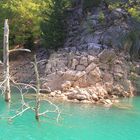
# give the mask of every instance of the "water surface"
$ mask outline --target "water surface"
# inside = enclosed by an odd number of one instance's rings
[[[63,113],[58,123],[54,120],[51,119],[41,118],[41,120],[38,124],[34,118],[34,114],[31,110],[18,117],[12,122],[8,122],[5,118],[11,114],[14,108],[18,107],[17,103],[16,105],[17,97],[13,98],[14,103],[10,107],[4,102],[2,97],[0,97],[0,112],[1,116],[0,123],[0,140],[140,140],[140,97],[137,97],[129,99],[124,99],[126,100],[122,101],[134,107],[127,109],[120,109],[115,107],[109,108],[105,108],[105,107],[82,104],[62,103],[58,103],[59,106]]]

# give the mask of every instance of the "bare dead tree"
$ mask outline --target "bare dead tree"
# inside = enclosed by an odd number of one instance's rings
[[[5,81],[4,85],[5,89],[5,100],[6,102],[10,102],[11,98],[10,87],[10,81],[9,76],[10,78],[9,73],[9,30],[8,19],[6,19],[4,25],[4,39],[3,43],[4,41],[3,46],[3,56],[4,70],[4,77]]]
[[[33,65],[34,64],[35,73],[36,77],[37,89],[36,102],[36,104],[35,115],[36,113],[35,117],[38,121],[39,119],[39,115],[40,101],[40,83],[38,69],[36,56],[34,56],[35,63],[34,61]]]
[[[8,19],[5,19],[4,28],[4,33],[3,48],[3,58],[4,74],[4,84],[3,82],[4,86],[5,90],[4,89],[5,96],[5,100],[6,102],[10,102],[11,98],[10,82],[10,73],[9,68],[10,70],[9,59],[9,54],[16,51],[21,51],[32,52],[28,49],[17,49],[9,50],[9,30]]]
[[[15,87],[20,91],[21,99],[22,99],[21,101],[22,105],[20,109],[22,110],[16,114],[12,117],[9,118],[12,119],[22,114],[26,111],[30,109],[34,111],[35,112],[35,116],[36,120],[40,121],[39,120],[39,116],[43,115],[48,112],[46,112],[46,111],[40,114],[39,112],[40,108],[41,97],[40,94],[41,96],[40,89],[40,78],[38,70],[38,64],[45,60],[42,60],[37,62],[37,59],[35,54],[34,58],[34,62],[31,62],[34,66],[36,81],[36,85],[27,84],[21,83],[17,83],[12,79],[10,80],[14,83],[14,87]],[[35,107],[31,107],[27,104],[25,102],[24,97],[25,93],[22,92],[22,89],[26,89],[28,91],[29,89],[33,89],[35,92],[35,96],[36,100],[35,103]],[[22,86],[22,87],[21,89],[18,85]],[[50,103],[52,102],[47,101]]]
[[[36,80],[36,85],[27,84],[23,83],[19,83],[15,82],[11,77],[10,79],[12,82],[13,86],[19,90],[21,97],[21,107],[16,110],[15,112],[16,112],[14,116],[9,117],[9,120],[12,120],[17,117],[22,115],[25,112],[29,110],[33,110],[31,111],[35,112],[35,117],[38,122],[40,117],[41,116],[47,117],[48,112],[49,113],[53,113],[57,114],[56,121],[57,119],[57,123],[58,122],[61,112],[59,109],[59,107],[55,104],[49,100],[45,97],[42,97],[40,91],[41,89],[40,84],[41,86],[40,81],[41,81],[43,80],[39,77],[38,66],[39,62],[40,62],[42,61],[37,62],[36,56],[34,56],[35,61],[31,63],[34,65]],[[30,96],[30,94],[28,94],[30,89],[33,89],[35,93],[34,95],[35,99],[34,106],[31,106],[30,104],[31,100],[30,102],[26,102],[25,99],[26,95]],[[42,101],[45,102],[53,108],[52,110],[51,110],[46,107],[45,111],[41,112],[40,113],[40,109],[41,105],[40,105]],[[26,91],[24,94],[23,89],[26,89]]]
[[[9,120],[12,120],[17,117],[21,115],[25,112],[29,110],[31,110],[35,112],[35,116],[36,120],[39,120],[39,117],[42,116],[46,116],[48,112],[49,113],[57,113],[57,119],[56,117],[57,122],[59,118],[61,111],[60,113],[59,107],[52,102],[46,98],[42,98],[41,95],[40,90],[40,82],[42,78],[39,77],[38,66],[38,64],[44,60],[37,62],[36,55],[34,58],[35,61],[31,63],[35,66],[34,67],[36,79],[36,85],[22,83],[18,83],[14,81],[10,75],[9,66],[10,68],[9,61],[9,54],[18,51],[22,51],[31,52],[30,50],[26,49],[17,49],[9,50],[9,32],[8,19],[6,19],[4,25],[4,37],[3,54],[3,64],[2,64],[4,67],[4,79],[1,83],[0,81],[0,89],[2,92],[2,94],[5,94],[5,100],[6,102],[10,102],[11,100],[11,92],[10,85],[11,85],[18,89],[21,96],[21,107],[17,109],[15,115],[14,115],[10,117],[9,116]],[[30,105],[30,102],[26,102],[25,99],[25,95],[30,91],[28,90],[33,89],[35,93],[35,103],[34,107]],[[41,101],[46,102],[51,106],[54,108],[51,110],[47,108],[46,109],[45,111],[40,113],[40,105]],[[26,92],[23,92],[23,90],[26,90]]]

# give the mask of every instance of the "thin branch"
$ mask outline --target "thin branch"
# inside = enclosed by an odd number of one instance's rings
[[[18,51],[31,52],[31,50],[27,49],[11,49],[13,50],[9,50],[9,53],[17,52]]]
[[[15,82],[11,77],[10,79],[15,85],[19,85],[31,88],[32,89],[36,92],[37,90],[35,87],[30,84],[20,83]]]
[[[26,111],[30,109],[30,107],[28,107],[26,108],[15,115],[9,118],[9,120],[11,120],[15,118],[20,115],[21,115]]]
[[[46,62],[48,60],[46,59],[42,59],[44,60],[37,61],[37,65],[38,64],[42,62]]]

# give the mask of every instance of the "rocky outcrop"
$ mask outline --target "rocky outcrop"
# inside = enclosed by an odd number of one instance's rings
[[[68,32],[66,41],[63,48],[53,53],[50,57],[47,65],[46,66],[46,77],[45,77],[48,82],[42,84],[42,88],[50,88],[52,92],[49,96],[56,97],[54,96],[61,97],[66,100],[72,101],[83,102],[110,104],[110,105],[118,101],[117,98],[120,97],[132,97],[137,92],[139,92],[139,77],[140,65],[139,60],[136,62],[131,60],[131,58],[128,52],[131,47],[130,44],[123,50],[119,49],[124,47],[120,39],[129,32],[130,28],[129,22],[129,15],[123,9],[119,8],[112,10],[105,8],[99,7],[97,8],[93,8],[82,20],[82,14],[75,14],[78,10],[77,8],[69,13],[68,22]]]
[[[48,63],[46,66],[46,78],[47,82],[43,84],[43,88],[50,88],[52,92],[50,95],[51,97],[58,96],[58,91],[61,91],[60,97],[64,99],[75,101],[96,103],[111,104],[114,102],[116,102],[118,97],[132,97],[135,93],[135,88],[132,80],[131,80],[132,68],[138,67],[139,63],[134,63],[129,60],[130,58],[129,54],[123,52],[119,53],[113,49],[106,49],[102,50],[97,54],[92,55],[87,52],[76,51],[75,53],[71,51],[69,53],[64,49],[57,52],[51,55]]]

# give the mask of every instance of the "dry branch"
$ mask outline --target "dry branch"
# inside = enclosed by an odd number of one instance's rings
[[[31,50],[27,49],[11,49],[13,50],[9,50],[9,54],[10,53],[21,51],[27,52],[31,52]]]
[[[38,69],[38,64],[47,60],[41,60],[37,62],[36,55],[35,58],[34,57],[35,61],[36,62],[32,62],[34,66],[36,78],[36,85],[22,83],[18,83],[13,80],[10,76],[9,69],[10,65],[9,64],[9,54],[15,52],[19,51],[32,52],[28,49],[17,49],[9,50],[9,30],[8,19],[6,19],[4,25],[4,35],[3,52],[3,63],[0,63],[1,64],[4,66],[4,79],[1,83],[0,81],[0,89],[2,92],[2,94],[5,93],[5,100],[8,102],[10,102],[11,98],[11,93],[10,84],[17,89],[18,89],[21,96],[21,102],[20,100],[21,105],[22,106],[15,110],[16,114],[10,117],[9,116],[9,120],[12,120],[17,117],[23,114],[25,111],[30,110],[34,111],[35,112],[35,116],[38,121],[39,119],[39,117],[42,116],[46,115],[48,113],[56,113],[58,114],[56,120],[57,118],[57,123],[59,118],[61,111],[60,113],[59,107],[50,101],[46,99],[42,99],[40,95],[40,81],[44,80],[46,79],[40,79]],[[35,105],[33,108],[29,103],[31,102],[25,102],[24,95],[28,93],[29,93],[29,89],[33,89],[36,94],[36,98]],[[50,105],[54,107],[54,110],[49,110],[46,108],[47,109],[43,112],[39,113],[40,105],[41,101],[45,101],[46,102]],[[25,90],[27,91],[22,91]]]
[[[58,106],[46,98],[42,98],[40,92],[40,80],[38,70],[37,64],[38,64],[36,57],[35,58],[35,62],[32,62],[34,66],[35,70],[36,78],[36,84],[37,82],[36,86],[29,83],[30,84],[20,83],[15,82],[11,77],[10,79],[11,83],[14,87],[18,89],[21,96],[21,102],[20,100],[21,106],[21,107],[15,110],[15,115],[14,115],[10,117],[9,116],[9,120],[12,120],[17,117],[22,115],[25,112],[29,110],[33,110],[31,111],[35,112],[35,117],[38,121],[40,116],[47,117],[45,116],[49,113],[56,113],[57,115],[56,119],[58,123],[59,118],[61,113]],[[25,96],[26,98],[25,94],[26,96],[29,92],[29,89],[33,89],[36,94],[35,99],[36,97],[34,106],[32,106],[30,105],[30,101],[28,102],[25,101]],[[47,103],[49,105],[53,107],[53,109],[51,110],[47,108],[49,107],[46,107],[45,111],[41,112],[39,112],[40,108],[40,104],[42,101]],[[4,80],[3,82],[0,84],[3,84]]]

